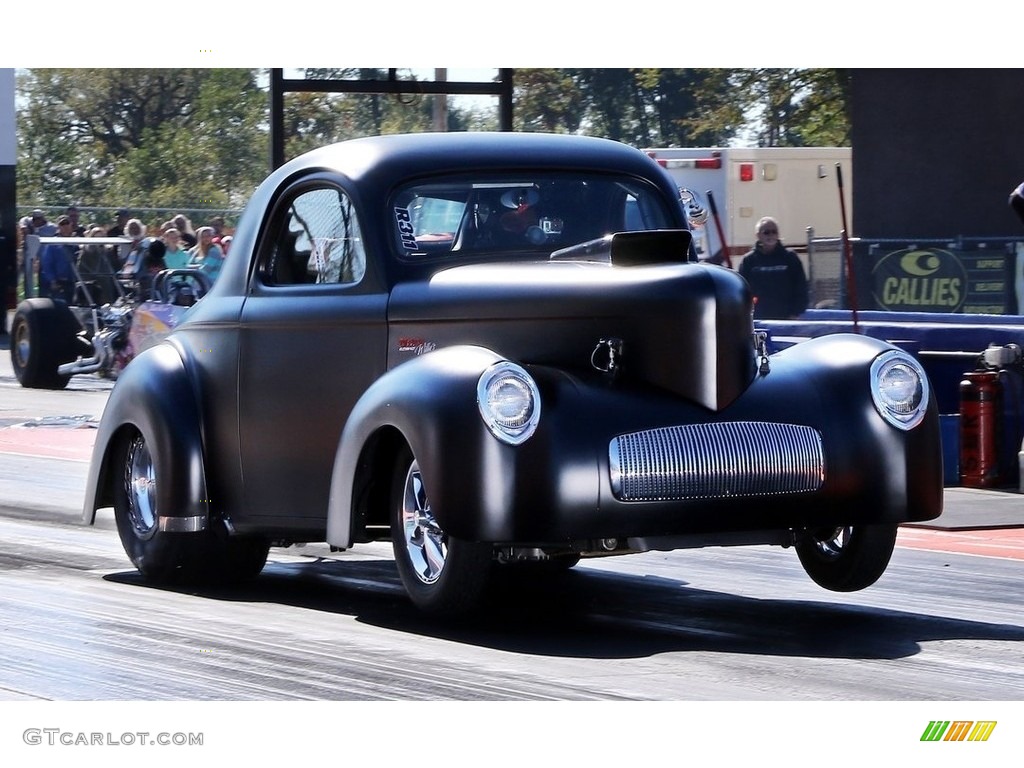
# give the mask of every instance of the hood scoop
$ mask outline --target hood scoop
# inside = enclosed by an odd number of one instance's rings
[[[553,252],[549,258],[554,261],[588,261],[621,266],[640,266],[687,262],[692,240],[692,232],[683,229],[622,232],[612,234]]]

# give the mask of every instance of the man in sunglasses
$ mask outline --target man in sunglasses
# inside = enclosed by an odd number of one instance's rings
[[[750,286],[755,298],[754,317],[758,319],[784,319],[797,318],[808,306],[808,284],[802,263],[797,255],[784,247],[779,237],[778,221],[770,217],[762,217],[755,226],[756,244],[744,257],[738,270]]]

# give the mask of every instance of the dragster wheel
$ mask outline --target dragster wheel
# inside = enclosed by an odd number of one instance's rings
[[[27,388],[50,389],[64,389],[72,377],[58,374],[58,368],[61,364],[74,361],[76,357],[77,341],[76,337],[80,327],[75,317],[65,304],[38,298],[21,302],[12,321],[10,350],[13,371],[20,384]]]

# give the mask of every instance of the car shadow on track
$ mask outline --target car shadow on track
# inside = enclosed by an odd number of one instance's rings
[[[542,578],[525,575],[496,578],[483,608],[469,616],[440,619],[421,614],[406,598],[391,559],[344,562],[326,558],[308,563],[272,563],[255,581],[229,589],[162,588],[205,599],[277,604],[349,616],[368,625],[514,653],[577,658],[641,658],[668,652],[709,652],[836,659],[898,659],[919,654],[922,643],[939,640],[1024,641],[1024,628],[881,608],[799,600],[759,599],[694,588],[681,581],[660,576],[623,574],[583,568]],[[152,587],[135,571],[105,576],[112,582]]]

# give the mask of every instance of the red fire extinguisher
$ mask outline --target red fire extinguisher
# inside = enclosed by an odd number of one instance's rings
[[[999,450],[1001,443],[1002,388],[998,371],[975,371],[966,373],[959,386],[960,430],[959,477],[961,485],[972,487],[990,487],[1000,485]]]

